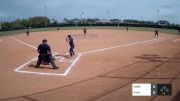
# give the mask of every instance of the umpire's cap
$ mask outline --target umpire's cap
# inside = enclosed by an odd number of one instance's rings
[[[43,43],[47,42],[47,39],[43,39],[42,42]]]

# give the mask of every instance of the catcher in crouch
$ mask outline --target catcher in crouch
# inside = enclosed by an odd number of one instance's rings
[[[58,69],[58,68],[55,63],[55,61],[54,63],[55,59],[53,59],[51,52],[51,48],[50,47],[47,43],[47,40],[45,39],[41,42],[43,43],[38,46],[38,50],[37,50],[39,54],[37,64],[36,63],[36,68],[39,68],[40,66],[40,64],[48,65],[50,62],[53,67],[53,69]]]

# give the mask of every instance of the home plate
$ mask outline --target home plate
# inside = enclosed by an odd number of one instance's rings
[[[77,58],[79,54],[74,55],[72,58],[70,55],[66,55],[63,57],[59,58],[59,60],[58,61],[62,63],[65,62],[72,62]]]
[[[76,54],[78,55],[71,58],[64,58],[66,62],[61,62],[57,60],[59,59],[56,59],[55,64],[60,68],[56,69],[53,69],[52,65],[51,64],[47,65],[45,65],[41,64],[39,68],[35,68],[37,61],[37,57],[25,63],[14,70],[16,72],[29,74],[40,75],[48,75],[46,76],[51,75],[62,76],[66,76],[72,68],[73,67],[74,67],[76,63],[79,59],[81,55],[82,54]]]
[[[61,63],[57,61],[55,61],[55,64],[60,68],[58,69],[53,69],[52,65],[51,64],[47,65],[45,65],[41,64],[39,68],[35,68],[37,60],[37,59],[33,61],[26,65],[22,68],[17,71],[28,71],[36,74],[41,73],[48,73],[59,74],[63,74],[67,68],[70,64],[71,63]]]

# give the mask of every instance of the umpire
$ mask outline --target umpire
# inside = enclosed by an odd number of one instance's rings
[[[39,54],[38,59],[36,66],[36,68],[39,68],[41,63],[44,62],[51,63],[51,64],[53,67],[53,69],[58,69],[58,68],[54,62],[54,60],[51,53],[51,49],[49,45],[47,44],[47,40],[45,39],[41,42],[43,43],[38,46],[38,50],[37,50]]]

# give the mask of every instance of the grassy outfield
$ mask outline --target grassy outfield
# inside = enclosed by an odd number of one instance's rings
[[[23,30],[16,30],[8,31],[4,31],[0,32],[0,36],[11,35],[15,34],[26,33],[26,29],[21,29]],[[94,29],[115,29],[124,30],[127,28],[123,26],[118,27],[110,26],[104,26],[100,27],[99,25],[99,27],[95,26],[91,27],[86,27],[87,29],[91,29],[89,28]],[[46,28],[36,28],[30,29],[30,32],[34,32],[47,31],[57,30],[57,27],[50,27]],[[154,30],[154,28],[140,27],[129,27],[129,30],[133,30],[144,31],[149,31],[153,32]],[[159,31],[163,33],[174,34],[178,34],[178,30],[172,29],[168,29],[160,28]],[[74,30],[81,29],[84,27],[79,26],[77,27],[60,27],[60,30],[71,30],[69,29]]]
[[[173,35],[179,34],[178,31],[179,30],[171,29],[159,28],[159,32],[164,33],[171,34],[175,34]],[[129,27],[129,30],[134,30],[143,31],[147,31],[154,32],[155,28],[139,27]]]
[[[27,29],[22,29],[20,30],[5,31],[0,31],[0,36],[9,35],[18,34],[22,33],[26,33]],[[55,30],[58,29],[54,27],[50,27],[48,28],[36,28],[30,29],[30,32],[34,32],[47,31]]]

